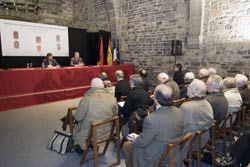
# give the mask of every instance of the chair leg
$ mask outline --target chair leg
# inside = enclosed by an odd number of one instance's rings
[[[82,157],[81,158],[80,165],[82,165],[85,161],[89,148],[85,149],[87,150],[83,150]]]
[[[201,139],[199,135],[198,139],[197,148],[197,167],[201,167]]]

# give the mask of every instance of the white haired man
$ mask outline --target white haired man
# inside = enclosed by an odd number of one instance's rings
[[[207,95],[205,99],[211,104],[213,110],[214,120],[218,120],[219,121],[223,119],[224,119],[227,114],[228,108],[228,103],[226,98],[222,90],[223,86],[223,80],[221,76],[217,75],[210,75],[210,76],[207,81],[207,90],[209,94]]]
[[[163,84],[159,84],[156,88],[154,92],[154,99],[156,106],[156,111],[149,115],[144,119],[143,128],[143,132],[137,138],[132,141],[126,142],[123,147],[125,158],[126,167],[156,167],[159,161],[160,157],[162,153],[166,148],[166,144],[173,141],[177,140],[182,136],[183,126],[183,118],[178,108],[171,106],[172,102],[172,91],[170,87]],[[177,163],[183,163],[179,158]],[[176,166],[181,166],[181,164],[176,164]]]
[[[179,98],[180,96],[180,92],[178,84],[173,80],[172,76],[170,76],[167,74],[163,72],[162,72],[158,74],[157,79],[159,83],[159,84],[163,84],[167,85],[171,87],[173,92],[173,99],[175,100]]]
[[[250,107],[250,90],[247,85],[248,79],[245,75],[241,74],[237,74],[235,77],[236,81],[236,87],[237,87],[239,92],[241,96],[243,101],[243,105]]]
[[[180,90],[180,98],[188,98],[187,93],[187,89],[189,85],[195,78],[195,77],[193,72],[186,72],[184,78],[184,84],[182,88]]]
[[[209,129],[212,124],[213,120],[213,111],[211,106],[207,100],[205,100],[206,93],[207,91],[205,83],[203,81],[196,79],[194,79],[191,83],[188,88],[187,94],[189,98],[189,100],[181,105],[180,108],[182,115],[183,113],[184,123],[184,134],[185,134],[192,131],[193,135],[199,130],[204,130]],[[203,135],[201,142],[201,147],[204,147],[207,142],[209,139],[209,132],[208,132]],[[194,142],[193,145],[193,150],[196,150],[196,142]],[[184,152],[186,152],[186,149],[184,149]]]
[[[203,68],[199,70],[198,75],[198,79],[202,80],[205,84],[209,76],[209,71],[205,68]]]
[[[228,108],[227,115],[232,112],[238,112],[240,109],[243,102],[242,101],[241,95],[240,95],[238,90],[236,86],[236,79],[232,77],[226,77],[223,81],[223,86],[224,94],[228,102]],[[228,121],[226,126],[229,127],[229,121]],[[233,119],[233,123],[235,120],[235,116]]]
[[[78,123],[74,130],[74,134],[73,137],[76,145],[77,143],[78,145],[78,150],[80,145],[81,150],[82,149],[86,149],[86,140],[89,134],[90,129],[93,122],[97,120],[103,120],[114,116],[117,115],[118,111],[118,107],[117,102],[113,95],[108,92],[104,87],[104,85],[101,79],[99,78],[95,78],[91,80],[91,89],[87,91],[82,99],[79,104],[75,113],[74,117],[77,122],[78,120]],[[104,136],[109,135],[110,130],[110,126],[106,126],[98,130],[98,138],[102,138]]]
[[[117,70],[115,73],[116,78],[117,82],[115,86],[115,96],[118,102],[121,101],[121,96],[127,96],[130,90],[130,86],[128,81],[126,80],[124,80],[124,74],[122,70]]]
[[[217,73],[216,69],[212,67],[210,67],[209,69],[208,67],[209,75],[216,75]]]

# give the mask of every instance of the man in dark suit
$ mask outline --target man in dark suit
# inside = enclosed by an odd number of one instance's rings
[[[142,133],[137,137],[128,142],[124,143],[123,147],[125,158],[125,162],[127,167],[156,167],[159,161],[161,155],[166,148],[166,145],[171,142],[178,140],[182,136],[184,125],[183,121],[183,117],[179,109],[175,107],[171,106],[172,102],[172,89],[168,85],[160,84],[156,88],[154,92],[154,99],[156,106],[156,111],[153,112],[144,119],[143,128]],[[175,166],[181,166],[182,160],[181,162],[180,157],[176,157],[176,163],[180,163]]]
[[[116,78],[117,82],[115,86],[115,96],[118,102],[121,101],[121,96],[127,96],[130,90],[130,86],[128,81],[126,80],[124,80],[124,75],[123,71],[119,70],[118,69],[115,73]]]
[[[79,52],[75,52],[74,55],[75,56],[71,58],[70,65],[73,66],[84,66],[85,64],[83,61],[83,60],[80,56]]]
[[[45,68],[49,68],[58,67],[59,65],[56,60],[56,59],[53,58],[53,54],[51,53],[47,53],[47,57],[43,60],[44,66]]]
[[[134,74],[130,76],[130,86],[132,90],[129,92],[124,105],[122,109],[121,110],[121,116],[122,120],[121,122],[123,125],[126,124],[133,112],[140,107],[147,108],[152,104],[152,99],[151,101],[150,97],[146,91],[141,87],[142,81],[141,77],[137,74]]]

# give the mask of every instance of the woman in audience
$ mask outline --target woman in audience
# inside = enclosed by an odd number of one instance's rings
[[[142,88],[146,90],[147,92],[149,89],[149,83],[147,77],[147,72],[145,68],[140,68],[139,71],[139,73],[142,79]]]
[[[178,84],[180,88],[183,86],[184,82],[184,74],[182,70],[182,64],[178,63],[176,65],[175,63],[174,69],[174,73],[173,80]]]

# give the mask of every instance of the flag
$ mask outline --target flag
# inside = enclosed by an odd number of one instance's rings
[[[112,56],[111,45],[111,41],[109,37],[108,46],[107,59],[107,63],[108,65],[112,65]]]
[[[100,39],[100,50],[99,59],[99,63],[100,65],[104,65],[104,58],[103,49],[103,45],[102,36]]]
[[[113,43],[113,65],[115,65],[119,64],[119,44],[118,39],[115,39]]]

